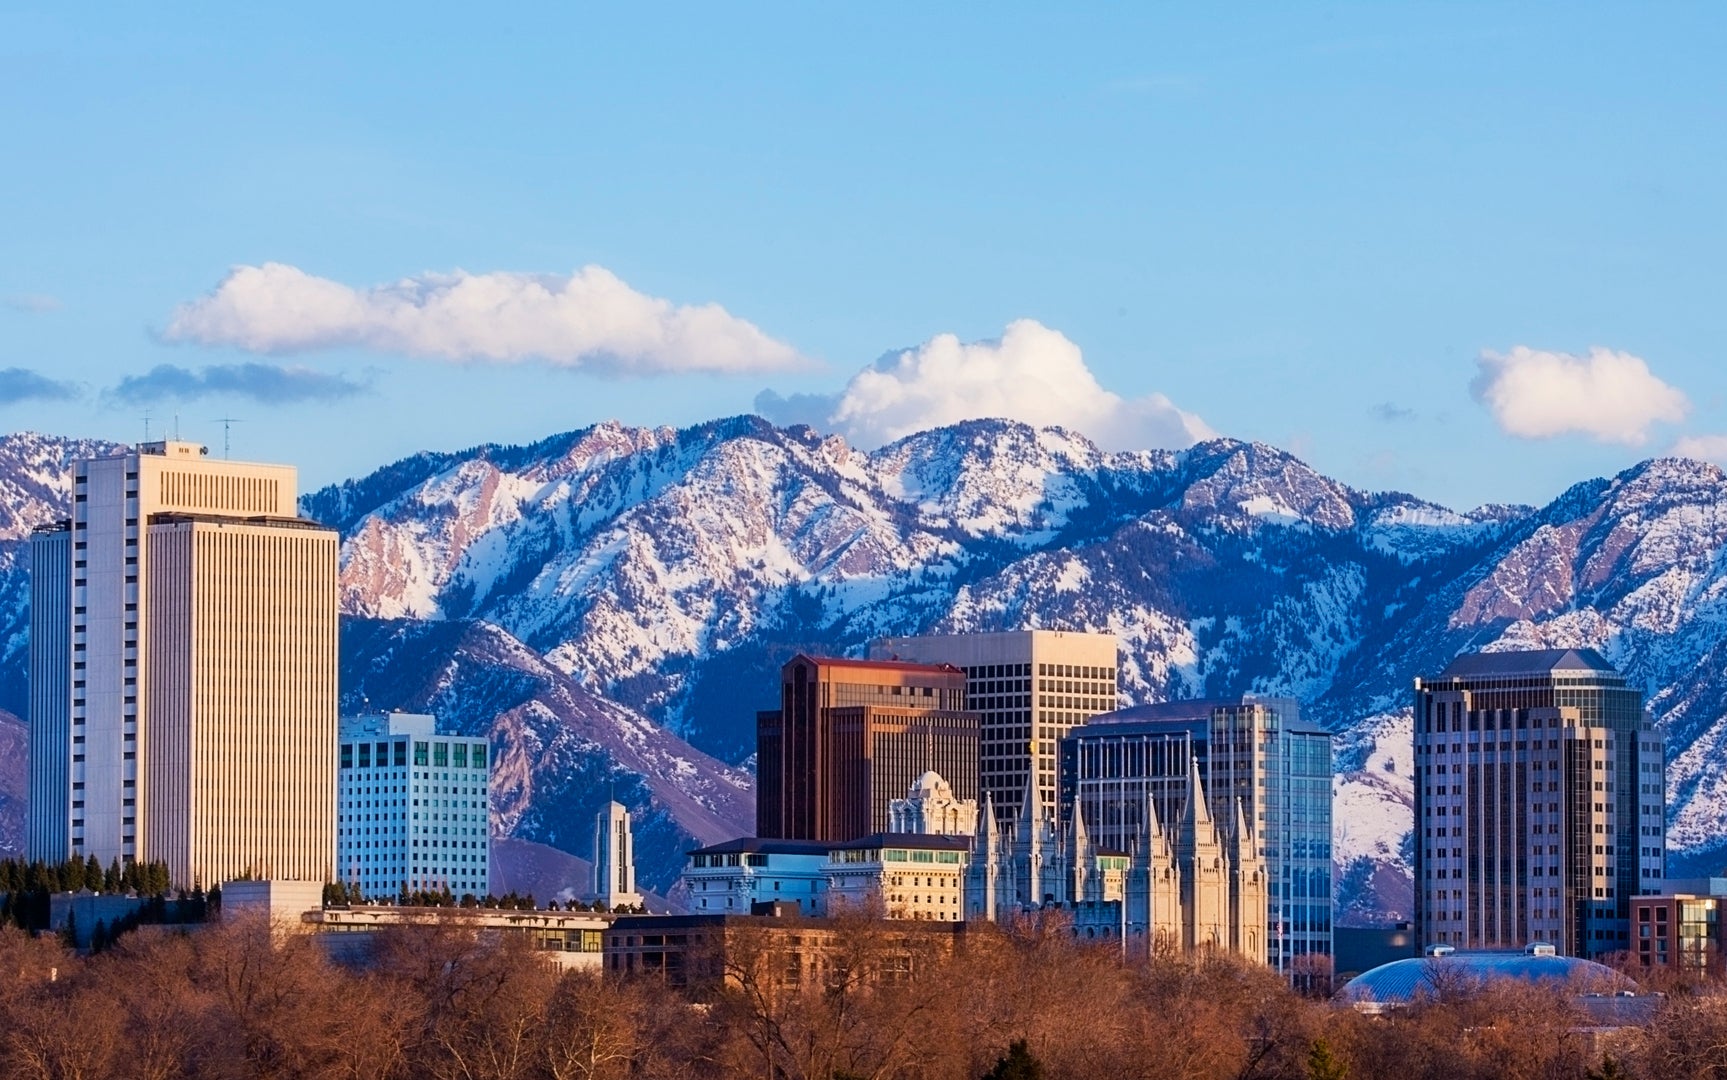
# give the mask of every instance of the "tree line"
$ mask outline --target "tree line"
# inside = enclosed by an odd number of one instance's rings
[[[733,949],[724,985],[684,989],[654,977],[556,969],[525,935],[477,931],[456,920],[382,930],[368,967],[337,967],[311,935],[274,935],[260,923],[231,919],[194,931],[144,927],[94,955],[76,956],[54,937],[0,927],[0,1075],[23,1078],[433,1078],[437,1080],[975,1080],[979,1078],[1263,1080],[1558,1080],[1727,1077],[1727,993],[1711,982],[1678,985],[1649,1026],[1603,1039],[1577,1011],[1566,988],[1512,984],[1454,987],[1389,1016],[1373,1018],[1294,991],[1275,973],[1223,957],[1167,957],[1125,964],[1112,949],[1080,943],[1063,927],[1030,923],[969,931],[956,948],[907,957],[893,931],[861,923],[847,933],[818,980],[788,984],[771,957]]]

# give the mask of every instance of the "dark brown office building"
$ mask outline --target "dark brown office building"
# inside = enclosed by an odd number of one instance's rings
[[[780,710],[758,713],[758,774],[757,833],[759,837],[843,842],[889,829],[888,802],[904,796],[921,774],[933,770],[949,781],[959,799],[977,799],[979,772],[979,716],[965,710],[966,674],[954,666],[810,657],[799,653],[782,668]]]

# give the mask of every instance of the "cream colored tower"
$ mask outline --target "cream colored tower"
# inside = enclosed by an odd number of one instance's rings
[[[74,502],[70,530],[70,692],[63,724],[43,723],[31,753],[70,759],[61,785],[51,785],[57,769],[32,770],[44,783],[31,791],[32,857],[164,860],[176,885],[210,885],[249,874],[280,879],[329,880],[334,849],[337,633],[335,532],[296,517],[296,475],[293,467],[209,460],[197,444],[167,441],[140,445],[134,453],[74,462]],[[46,567],[32,567],[45,587],[55,587]]]
[[[882,638],[871,646],[871,658],[950,664],[967,672],[966,709],[980,714],[980,792],[989,795],[1003,826],[1022,814],[1028,777],[1034,776],[1040,812],[1056,817],[1059,777],[1058,760],[1060,740],[1074,727],[1117,708],[1117,642],[1113,634],[1042,630]]]

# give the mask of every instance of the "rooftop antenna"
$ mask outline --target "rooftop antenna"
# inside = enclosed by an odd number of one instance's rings
[[[179,413],[175,411],[173,419],[173,440],[180,441]]]
[[[232,424],[244,422],[240,419],[225,416],[217,419],[223,426],[223,458],[227,459],[230,455],[230,436]]]
[[[150,414],[148,409],[146,409],[143,416],[144,430],[144,442],[150,442]]]

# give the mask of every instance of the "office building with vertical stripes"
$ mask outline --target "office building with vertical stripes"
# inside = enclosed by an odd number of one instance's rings
[[[197,444],[163,440],[117,455],[74,462],[72,517],[32,536],[31,747],[29,857],[52,862],[71,857],[165,862],[177,886],[210,885],[245,876],[327,882],[334,850],[337,629],[337,535],[297,516],[294,468],[211,459]]]

